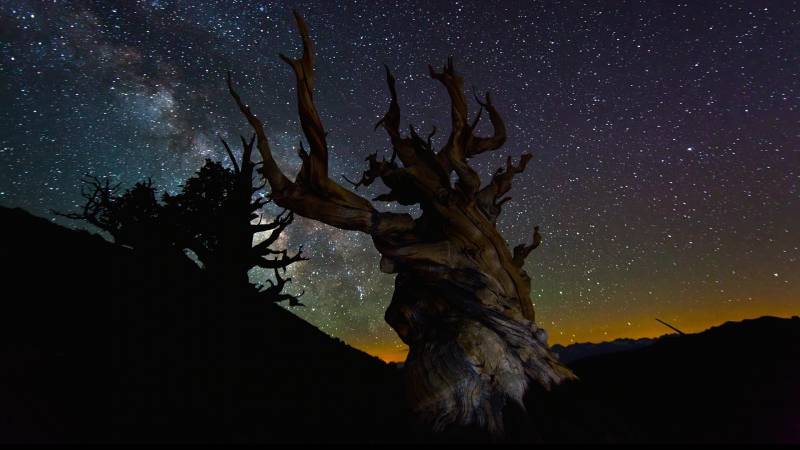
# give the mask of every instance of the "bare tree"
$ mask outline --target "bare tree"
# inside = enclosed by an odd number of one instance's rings
[[[522,404],[523,395],[531,381],[547,388],[575,376],[548,350],[545,332],[534,323],[534,310],[530,298],[530,279],[523,268],[524,260],[541,239],[536,229],[532,244],[516,246],[512,253],[495,224],[514,176],[523,171],[531,157],[525,154],[515,165],[511,157],[484,188],[477,173],[468,164],[469,158],[498,149],[506,142],[506,128],[489,95],[477,100],[479,111],[470,121],[462,77],[455,72],[451,58],[440,71],[429,66],[430,76],[444,85],[450,98],[452,130],[445,145],[436,151],[431,140],[433,132],[423,139],[411,125],[407,136],[400,132],[400,111],[394,78],[387,67],[386,74],[391,99],[388,111],[375,127],[384,127],[393,146],[390,160],[368,157],[369,166],[355,186],[368,185],[379,178],[391,191],[374,199],[421,207],[422,214],[417,220],[406,214],[378,211],[370,201],[341,186],[329,177],[327,136],[313,100],[314,78],[313,69],[314,49],[305,20],[295,11],[304,53],[299,60],[280,55],[293,69],[296,79],[299,117],[309,150],[300,145],[301,168],[293,181],[282,172],[275,161],[262,122],[241,99],[228,75],[229,91],[256,134],[258,149],[263,159],[262,173],[272,188],[274,202],[299,214],[342,229],[359,231],[369,234],[381,256],[380,267],[384,273],[396,274],[395,291],[385,319],[410,348],[406,363],[408,399],[418,418],[438,431],[449,425],[478,426],[497,434],[503,431],[502,410],[508,400]],[[474,132],[485,110],[494,129],[491,136],[477,136]]]
[[[80,211],[67,213],[52,211],[55,215],[76,220],[83,220],[108,233],[116,243],[136,248],[143,251],[162,251],[170,248],[175,241],[175,236],[170,233],[165,233],[164,224],[162,219],[163,207],[159,202],[151,180],[142,181],[121,193],[119,184],[113,184],[109,178],[100,178],[90,175],[82,177],[81,195],[86,200]]]

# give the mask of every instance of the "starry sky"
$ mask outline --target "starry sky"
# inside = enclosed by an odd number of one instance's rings
[[[382,65],[387,63],[396,75],[403,119],[426,131],[438,124],[440,146],[449,127],[449,101],[442,87],[427,76],[427,64],[441,65],[451,54],[470,94],[488,89],[509,128],[506,147],[471,161],[486,182],[507,156],[532,151],[534,159],[515,184],[498,226],[512,246],[529,240],[533,224],[539,224],[545,241],[526,261],[538,320],[556,343],[661,335],[669,331],[653,319],[661,318],[686,331],[698,331],[725,321],[768,314],[785,316],[800,313],[800,201],[800,3],[791,1],[606,1],[294,1],[0,1],[0,203],[52,218],[49,208],[70,209],[80,204],[79,179],[84,173],[114,177],[126,186],[147,177],[172,192],[208,158],[223,159],[219,136],[231,139],[250,131],[225,90],[224,72],[232,69],[240,93],[265,121],[272,148],[285,172],[294,174],[300,163],[292,150],[301,137],[291,70],[276,54],[300,54],[290,8],[298,8],[305,16],[317,46],[317,104],[330,137],[332,177],[357,179],[370,152],[389,153],[387,135],[371,128],[389,106]],[[305,307],[292,310],[325,331],[386,360],[401,360],[407,350],[382,318],[392,294],[393,277],[377,271],[379,257],[368,237],[299,218],[278,244],[294,247],[302,243],[310,260],[291,269],[295,290],[305,289]],[[361,192],[369,198],[382,191],[381,186]]]

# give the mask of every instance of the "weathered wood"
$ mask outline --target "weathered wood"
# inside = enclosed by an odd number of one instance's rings
[[[228,77],[230,92],[255,132],[264,162],[262,170],[271,187],[274,202],[299,214],[341,228],[369,233],[382,257],[379,265],[383,272],[396,274],[395,293],[384,317],[411,349],[406,362],[409,401],[418,418],[437,431],[451,425],[483,427],[493,433],[503,433],[503,406],[509,401],[521,404],[523,395],[531,381],[546,388],[575,377],[548,349],[545,332],[537,326],[530,296],[530,278],[522,267],[525,259],[541,240],[537,226],[532,245],[519,245],[512,251],[494,225],[514,175],[522,172],[532,156],[524,155],[516,166],[509,157],[505,169],[499,169],[489,184],[481,189],[478,174],[467,164],[470,157],[500,148],[506,140],[506,128],[488,93],[471,122],[461,76],[456,73],[451,57],[440,72],[430,67],[430,76],[444,85],[450,98],[452,131],[442,149],[434,150],[431,140],[434,131],[424,140],[412,126],[407,137],[400,132],[400,109],[394,78],[387,66],[386,73],[390,96],[389,110],[375,126],[385,128],[393,149],[389,161],[370,154],[367,169],[358,182],[350,182],[357,188],[380,179],[391,190],[377,199],[408,205],[419,204],[423,215],[414,221],[410,215],[379,212],[369,201],[331,180],[328,175],[326,134],[313,101],[313,46],[303,17],[294,12],[303,43],[303,56],[297,60],[282,56],[295,72],[298,94],[298,112],[311,153],[301,152],[302,166],[294,182],[284,175],[275,163],[261,121],[245,106]],[[490,138],[473,135],[484,108],[488,113],[495,132]],[[449,178],[454,172],[458,178],[453,186]]]
[[[668,323],[657,318],[655,318],[655,320],[671,329],[675,331],[680,335],[685,335],[685,333],[673,326]]]

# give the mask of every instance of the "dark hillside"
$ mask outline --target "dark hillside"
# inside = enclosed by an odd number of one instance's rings
[[[697,334],[665,336],[646,348],[585,358],[570,365],[583,382],[573,387],[567,396],[602,408],[605,414],[624,426],[624,436],[615,436],[612,440],[659,442],[754,442],[800,442],[800,338],[800,318],[785,319],[772,317],[726,323]]]
[[[6,292],[0,305],[3,369],[0,382],[0,428],[3,441],[121,441],[184,440],[194,441],[267,440],[337,441],[383,439],[394,436],[403,414],[396,369],[327,335],[278,306],[257,303],[230,292],[219,292],[188,259],[179,257],[157,262],[144,259],[129,249],[110,244],[98,236],[60,227],[18,209],[2,209],[0,216],[8,231],[0,239],[0,250],[6,262],[3,277]]]

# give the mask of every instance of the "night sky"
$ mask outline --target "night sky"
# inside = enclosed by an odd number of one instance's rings
[[[389,106],[382,64],[388,64],[396,76],[403,118],[425,131],[438,124],[440,146],[449,132],[449,100],[441,85],[427,76],[427,64],[441,65],[452,54],[468,92],[489,90],[509,129],[505,148],[471,161],[486,182],[507,155],[534,154],[526,173],[518,176],[498,225],[512,246],[529,240],[533,225],[539,224],[545,241],[526,261],[538,320],[556,343],[659,335],[670,331],[655,321],[656,316],[686,331],[698,331],[724,321],[769,314],[782,316],[800,313],[800,201],[800,4],[791,1],[677,2],[608,1],[591,7],[581,2],[381,1],[266,2],[262,1],[0,1],[0,203],[52,218],[49,208],[69,210],[80,205],[79,180],[84,173],[114,177],[126,186],[147,177],[172,192],[208,158],[225,157],[217,139],[251,132],[225,90],[224,72],[232,69],[240,93],[263,119],[276,156],[287,173],[295,174],[300,162],[293,150],[300,138],[291,70],[276,54],[299,55],[299,41],[290,12],[294,6],[304,14],[317,46],[317,103],[331,143],[331,175],[344,184],[341,174],[355,180],[366,167],[364,157],[376,150],[387,156],[390,148],[385,132],[371,129]],[[391,296],[394,277],[378,272],[378,257],[369,237],[298,218],[279,244],[292,247],[302,244],[311,260],[290,269],[295,292],[305,289],[305,307],[292,310],[335,337],[386,359],[402,359],[406,349],[382,318]],[[370,197],[386,190],[379,186],[361,193]],[[43,282],[57,267],[42,266]]]

